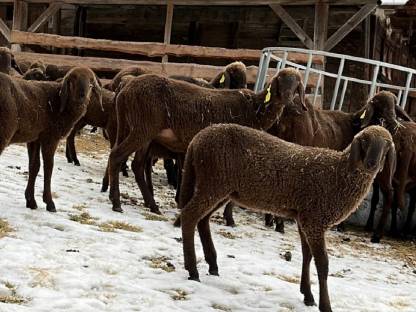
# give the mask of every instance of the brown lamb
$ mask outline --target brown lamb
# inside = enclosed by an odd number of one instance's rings
[[[184,153],[190,141],[200,130],[214,123],[235,123],[266,130],[279,118],[285,105],[292,105],[295,92],[300,93],[300,98],[304,101],[304,91],[302,81],[298,72],[293,69],[285,69],[272,79],[268,88],[257,94],[247,89],[238,90],[214,89],[209,89],[156,75],[144,75],[130,80],[117,96],[116,101],[118,127],[116,145],[112,150],[109,157],[110,198],[113,205],[113,210],[121,212],[118,173],[121,163],[126,160],[128,156],[134,152],[142,153],[141,160],[145,161],[146,152],[150,143],[154,141],[177,153]],[[140,187],[145,201],[152,197],[145,184]]]
[[[200,281],[196,263],[194,240],[195,229],[197,225],[205,257],[211,275],[218,275],[215,246],[212,241],[209,225],[210,216],[222,205],[231,200],[240,206],[260,212],[266,212],[296,220],[301,238],[303,258],[301,289],[306,306],[315,304],[310,285],[309,267],[313,255],[319,277],[320,296],[319,305],[320,311],[331,312],[331,307],[327,289],[328,261],[325,239],[326,230],[344,220],[357,208],[368,192],[376,175],[383,167],[385,162],[394,162],[395,154],[394,144],[390,133],[381,126],[371,126],[356,135],[351,144],[343,151],[338,151],[313,147],[307,147],[287,142],[269,134],[238,125],[222,124],[208,127],[197,134],[189,145],[185,161],[180,201],[184,258],[185,267],[190,275],[189,279]]]
[[[391,128],[397,129],[399,126],[397,116],[405,120],[410,120],[410,118],[402,108],[396,104],[396,98],[391,92],[381,91],[370,99],[366,105],[357,112],[349,113],[338,111],[323,110],[315,107],[306,99],[305,103],[309,110],[299,113],[290,108],[285,109],[278,124],[274,124],[268,132],[286,141],[306,146],[312,146],[332,149],[337,150],[342,150],[348,146],[357,132],[371,124],[378,124],[381,119]],[[385,202],[384,213],[374,234],[374,236],[382,237],[384,227],[389,209],[388,200]],[[384,191],[390,200],[393,196],[392,191],[387,189],[387,183],[384,183]],[[278,220],[276,226],[279,231],[283,232],[284,227],[282,221]],[[387,172],[394,169],[386,168]]]
[[[35,181],[40,167],[40,151],[42,151],[44,170],[44,187],[43,200],[47,206],[47,210],[52,212],[56,211],[51,192],[51,179],[53,168],[54,155],[59,141],[68,134],[74,125],[86,112],[90,97],[92,92],[97,93],[100,98],[101,89],[92,71],[87,68],[78,67],[69,71],[61,83],[51,82],[28,81],[18,78],[12,78],[0,72],[0,83],[2,90],[0,94],[0,148],[0,154],[9,145],[13,143],[27,143],[29,158],[29,178],[25,194],[27,207],[33,209],[38,208],[34,196]]]

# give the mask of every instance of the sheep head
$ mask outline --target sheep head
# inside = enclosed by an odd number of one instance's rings
[[[257,114],[264,109],[266,112],[273,104],[281,107],[281,109],[286,108],[299,114],[301,114],[302,110],[307,111],[307,107],[305,103],[305,95],[303,82],[299,72],[292,68],[286,68],[279,71],[277,75],[273,77],[269,85],[260,95],[264,99],[262,104],[258,107]],[[299,95],[299,101],[294,101],[296,91]]]
[[[98,97],[100,105],[103,110],[101,86],[99,80],[95,74],[91,69],[84,67],[75,67],[68,72],[63,79],[61,88],[60,93],[61,102],[60,109],[60,113],[64,112],[66,108],[69,101],[78,104],[88,104],[89,101],[92,94]]]
[[[224,71],[220,72],[215,78],[211,80],[210,84],[215,88],[222,89],[238,89],[247,88],[246,66],[241,62],[233,62],[225,67]]]
[[[370,126],[358,133],[354,138],[349,149],[350,154],[349,157],[349,162],[350,170],[354,171],[359,168],[362,168],[367,171],[373,173],[380,171],[386,164],[386,168],[389,168],[389,180],[391,186],[396,162],[396,155],[395,148],[391,134],[384,128],[380,126]]]
[[[381,91],[372,97],[364,108],[357,113],[360,117],[361,124],[361,128],[364,128],[372,124],[386,124],[386,128],[393,131],[398,128],[400,124],[396,118],[399,117],[406,121],[413,121],[408,115],[398,104],[398,100],[396,96],[392,93],[388,91]]]
[[[44,71],[43,72],[41,68],[32,68],[28,70],[27,70],[23,76],[23,79],[27,80],[31,80],[44,81],[48,80]]]
[[[9,49],[5,47],[1,47],[0,50],[0,71],[4,73],[9,74],[11,68],[14,68],[19,74],[23,75],[23,74],[14,57],[13,53]]]

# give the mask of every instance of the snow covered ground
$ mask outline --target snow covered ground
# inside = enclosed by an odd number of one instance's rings
[[[13,230],[0,239],[0,311],[256,311],[318,311],[318,307],[305,307],[299,289],[301,266],[300,242],[294,224],[288,225],[284,236],[264,227],[260,215],[236,209],[236,229],[223,226],[219,212],[212,220],[213,237],[217,248],[220,277],[208,276],[198,236],[196,237],[201,283],[186,280],[188,272],[184,271],[180,230],[171,226],[176,214],[173,190],[167,186],[161,166],[156,167],[155,181],[157,198],[164,216],[160,219],[149,213],[142,205],[142,198],[133,178],[120,177],[124,214],[113,213],[107,195],[100,192],[100,183],[106,160],[106,148],[99,136],[88,134],[81,139],[80,168],[67,163],[61,149],[56,158],[53,180],[53,190],[58,213],[52,214],[47,212],[42,201],[42,173],[38,180],[36,192],[39,210],[31,211],[25,208],[24,190],[27,177],[27,155],[25,146],[10,146],[0,158],[0,219],[7,221]],[[336,233],[331,231],[328,235],[330,259],[329,289],[334,311],[416,311],[416,289],[415,244],[389,241],[379,245],[370,245],[367,234],[359,232]],[[317,301],[319,297],[316,272],[312,266],[313,292]],[[283,255],[290,250],[292,261],[286,261]],[[0,229],[7,229],[7,224],[0,223]]]

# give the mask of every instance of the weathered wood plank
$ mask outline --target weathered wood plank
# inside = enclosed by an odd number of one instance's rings
[[[38,17],[28,29],[27,31],[30,32],[35,32],[57,12],[62,7],[62,3],[60,2],[55,2],[50,4],[48,8]]]
[[[4,19],[0,18],[0,31],[1,33],[9,43],[11,38],[10,36],[10,32],[11,34],[10,30],[3,20]]]
[[[150,57],[161,57],[164,55],[172,55],[181,57],[186,56],[217,59],[240,60],[245,60],[258,61],[261,54],[261,50],[243,49],[230,49],[214,47],[179,45],[148,42],[137,42],[117,41],[98,39],[92,39],[80,37],[62,36],[48,34],[11,31],[11,43],[28,44],[50,46],[61,48],[80,48],[107,51],[121,52],[130,54],[143,55]],[[299,53],[290,53],[288,59],[295,62],[303,63],[307,63],[307,55]],[[313,62],[318,64],[322,62],[322,57],[315,56]]]
[[[324,50],[325,43],[327,39],[328,28],[329,10],[329,6],[327,2],[320,1],[315,4],[315,16],[314,37],[314,41],[313,48],[317,50]]]
[[[13,21],[12,25],[12,29],[17,30],[25,30],[26,27],[28,14],[27,13],[28,8],[28,4],[25,2],[21,0],[14,0]],[[10,48],[14,51],[20,51],[21,49],[20,45],[16,44],[12,44]]]
[[[303,29],[296,22],[287,12],[281,5],[273,4],[269,5],[272,9],[279,17],[293,32],[306,47],[310,49],[313,49],[313,42],[311,39]]]
[[[330,51],[334,47],[347,35],[356,27],[368,16],[370,15],[377,6],[377,4],[366,4],[355,14],[342,26],[328,39],[325,45],[325,51]]]
[[[209,80],[215,77],[221,71],[223,67],[217,66],[183,63],[163,63],[143,61],[136,61],[121,59],[117,59],[90,57],[82,57],[65,55],[47,54],[32,53],[26,52],[16,52],[15,57],[19,64],[24,63],[27,65],[35,61],[41,61],[47,65],[50,64],[56,65],[66,70],[75,66],[85,66],[89,67],[98,73],[115,73],[124,68],[131,66],[141,66],[146,70],[153,73],[167,75],[180,75],[189,76],[197,78],[203,78]],[[247,79],[249,84],[254,84],[257,73],[258,67],[254,66],[247,66]],[[314,87],[317,82],[317,75],[311,73],[308,80],[308,87]],[[275,69],[270,69],[268,73],[268,77],[272,77],[275,73]],[[304,74],[301,70],[302,76]]]
[[[167,6],[166,17],[165,26],[164,39],[164,43],[166,44],[170,44],[171,36],[172,25],[173,19],[173,11],[174,7],[173,2],[172,0],[168,0]],[[164,63],[168,61],[168,56],[166,55],[164,55],[162,59],[162,63],[163,61]]]

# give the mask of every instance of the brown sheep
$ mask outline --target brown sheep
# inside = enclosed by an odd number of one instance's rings
[[[16,75],[14,71],[11,69],[14,69],[18,74],[23,75],[23,74],[19,66],[16,61],[12,52],[8,48],[4,47],[0,47],[0,72],[10,75]]]
[[[53,159],[59,141],[68,134],[74,125],[86,112],[90,97],[92,92],[99,94],[101,89],[98,84],[94,74],[90,69],[78,67],[68,72],[62,83],[29,81],[18,78],[12,78],[0,72],[0,84],[2,88],[0,95],[0,148],[0,154],[9,145],[13,143],[27,143],[29,158],[29,178],[25,194],[27,207],[33,209],[38,208],[34,196],[35,181],[40,167],[40,150],[42,152],[44,167],[44,187],[43,200],[47,206],[47,210],[52,212],[56,211],[51,192],[51,179],[53,168]]]
[[[385,162],[394,162],[395,155],[394,144],[390,133],[381,126],[371,126],[356,135],[351,144],[343,152],[326,149],[302,146],[285,141],[263,132],[238,125],[222,124],[209,127],[198,133],[189,145],[185,161],[180,201],[184,258],[184,264],[190,275],[189,279],[199,281],[199,274],[197,269],[194,242],[195,229],[197,225],[210,275],[219,275],[215,248],[210,234],[209,221],[211,214],[225,203],[231,200],[240,206],[260,212],[266,212],[295,219],[298,225],[302,245],[303,261],[301,284],[301,290],[306,305],[315,305],[315,300],[311,291],[309,272],[310,260],[314,257],[319,278],[320,294],[319,309],[326,312],[332,311],[327,289],[328,261],[325,239],[326,230],[344,220],[357,208],[368,192],[376,175],[383,167]]]
[[[350,144],[355,134],[361,129],[373,124],[379,124],[381,119],[391,128],[399,128],[397,116],[405,120],[410,120],[410,118],[402,108],[394,103],[397,103],[395,96],[391,92],[381,91],[368,101],[364,107],[357,112],[349,113],[338,111],[323,110],[315,107],[307,100],[305,102],[309,110],[298,113],[299,110],[295,111],[290,107],[285,109],[280,119],[278,124],[274,124],[268,132],[286,141],[306,146],[311,146],[334,149],[335,150],[342,150]],[[385,216],[380,221],[379,226],[376,231],[375,235],[380,236],[385,223]],[[283,221],[279,220],[276,227],[280,232],[284,231]],[[384,189],[385,193],[392,199],[392,190]],[[384,211],[388,212],[389,208],[385,206]],[[301,104],[295,100],[295,103]]]
[[[384,171],[379,174],[376,179],[376,186],[373,191],[374,192],[371,204],[370,214],[366,226],[366,230],[372,230],[374,221],[374,217],[378,202],[378,188],[380,188],[384,197],[382,214],[377,229],[372,238],[372,242],[379,243],[382,236],[388,213],[391,209],[392,220],[391,225],[391,231],[393,235],[398,236],[399,234],[396,221],[397,215],[397,207],[403,211],[405,208],[405,193],[412,190],[416,184],[416,147],[415,143],[416,139],[416,123],[412,122],[402,122],[400,127],[395,130],[386,125],[392,135],[396,147],[397,157],[397,165],[394,177],[393,184],[395,191],[395,198],[396,202],[393,202],[393,190],[389,190],[388,177]],[[411,220],[412,212],[410,207],[409,214],[405,227],[404,232],[408,234]]]
[[[214,123],[236,123],[266,130],[280,117],[283,109],[286,105],[292,105],[295,92],[300,93],[300,98],[304,101],[304,91],[302,81],[298,72],[293,69],[285,69],[272,79],[268,88],[257,94],[250,90],[221,90],[204,88],[180,81],[171,79],[156,75],[144,75],[130,80],[117,96],[116,100],[118,127],[116,144],[109,155],[110,198],[113,204],[113,211],[122,211],[119,198],[118,171],[121,164],[133,152],[141,153],[141,158],[143,162],[149,145],[153,140],[178,153],[185,152],[188,144],[196,133],[207,126]],[[152,197],[145,182],[141,181],[140,189],[146,202]]]

